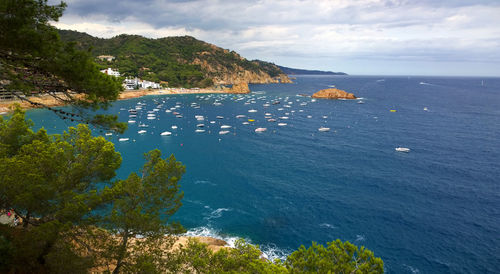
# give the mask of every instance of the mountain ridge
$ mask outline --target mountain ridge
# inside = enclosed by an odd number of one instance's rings
[[[122,34],[111,38],[97,38],[85,33],[67,30],[58,30],[63,41],[75,43],[77,48],[83,50],[89,50],[101,67],[111,67],[119,70],[123,76],[138,76],[144,79],[166,83],[170,86],[199,87],[206,87],[216,85],[229,85],[243,83],[291,83],[290,79],[273,63],[257,60],[248,60],[237,53],[197,39],[190,36],[178,36],[153,39],[147,38],[137,35]],[[112,55],[115,59],[111,61],[96,59],[102,55]]]

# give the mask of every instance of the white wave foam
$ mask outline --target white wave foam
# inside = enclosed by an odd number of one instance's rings
[[[230,208],[219,208],[217,209],[212,211],[208,216],[203,219],[208,220],[219,218],[222,216],[223,212],[232,211],[232,209]],[[210,207],[205,207],[208,208]]]
[[[212,181],[204,180],[198,180],[193,183],[195,184],[202,184],[207,185],[216,186],[217,184],[210,182]]]
[[[363,235],[356,235],[356,237],[355,242],[364,241],[365,240],[365,236]]]
[[[409,265],[403,264],[403,266],[404,266],[412,273],[416,273],[414,274],[419,273],[420,273],[419,269],[416,268]]]
[[[278,259],[282,261],[285,261],[288,256],[293,252],[291,251],[282,249],[278,247],[274,244],[266,244],[259,246],[259,247],[262,253],[261,257],[266,259],[272,262]]]
[[[204,227],[199,227],[188,230],[183,236],[198,237],[209,237],[223,240],[228,244],[225,246],[233,248],[235,247],[235,242],[243,237],[238,237],[229,235],[225,235],[221,233],[217,230],[211,227],[207,226],[202,226]],[[266,244],[258,246],[262,253],[261,257],[266,259],[270,261],[277,259],[284,261],[292,251],[279,248],[274,244]],[[248,244],[253,244],[251,240],[247,238],[243,238]]]
[[[318,226],[326,228],[335,229],[336,227],[334,225],[326,223],[323,223]]]

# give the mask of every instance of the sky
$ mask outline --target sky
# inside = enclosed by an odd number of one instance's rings
[[[500,76],[500,0],[253,0],[66,0],[68,7],[59,21],[52,24],[58,28],[81,31],[97,37],[108,38],[124,33],[141,35],[150,38],[187,35],[237,52],[247,59],[258,59],[289,67],[344,72],[354,75],[424,75],[447,76]],[[49,0],[50,5],[60,1]]]

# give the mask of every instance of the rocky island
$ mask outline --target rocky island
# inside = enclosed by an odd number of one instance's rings
[[[352,93],[349,93],[343,90],[342,90],[335,88],[331,88],[327,89],[324,89],[319,91],[315,93],[311,96],[312,98],[333,99],[354,99],[358,98]]]

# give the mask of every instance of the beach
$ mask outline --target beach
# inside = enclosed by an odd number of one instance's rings
[[[202,88],[195,88],[191,89],[181,88],[168,88],[164,89],[154,89],[126,90],[121,92],[117,100],[123,100],[141,97],[151,95],[163,95],[196,94],[201,94],[216,93],[220,94],[225,93],[232,93],[231,89],[218,90],[214,89]],[[33,105],[26,101],[18,99],[1,101],[0,102],[0,115],[6,114],[12,110],[13,104],[18,104],[24,109],[40,108],[37,106]],[[42,104],[48,107],[62,106],[66,104],[61,101],[56,99],[49,95],[45,94],[43,95],[34,96],[28,97],[31,101]]]

